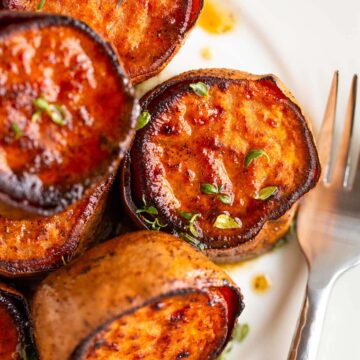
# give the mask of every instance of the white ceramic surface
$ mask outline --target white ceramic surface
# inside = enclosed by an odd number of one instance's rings
[[[312,119],[315,129],[319,129],[333,70],[340,70],[340,88],[339,121],[343,118],[345,104],[351,77],[354,72],[360,73],[360,0],[307,0],[297,1],[275,0],[217,0],[229,5],[238,19],[238,24],[235,30],[223,35],[211,35],[197,27],[191,34],[186,44],[167,68],[157,77],[147,82],[138,89],[139,93],[172,76],[186,70],[207,67],[229,67],[259,74],[272,73],[278,75],[293,92]],[[295,238],[290,243],[280,249],[245,264],[227,269],[242,289],[245,297],[246,308],[239,322],[250,324],[250,333],[243,343],[235,344],[233,351],[227,356],[227,360],[286,360],[287,354],[302,302],[306,279],[306,265]],[[360,268],[356,268],[343,276],[335,286],[329,305],[318,360],[360,360],[360,345],[358,325],[360,321]],[[254,293],[251,287],[251,281],[254,275],[265,273],[271,280],[272,286],[268,292],[261,295]],[[212,61],[205,61],[200,55],[200,50],[208,46],[214,54]],[[357,136],[360,142],[360,119],[358,119]]]

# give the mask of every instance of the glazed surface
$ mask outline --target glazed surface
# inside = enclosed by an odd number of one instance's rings
[[[125,69],[130,78],[136,82],[153,74],[159,72],[184,38],[187,31],[192,25],[201,7],[199,0],[175,0],[171,1],[163,0],[124,0],[120,5],[118,0],[104,1],[73,1],[69,0],[55,1],[45,1],[42,11],[72,16],[85,22],[113,44],[119,54]],[[7,8],[20,10],[35,11],[38,5],[38,0],[8,0],[4,2]]]
[[[88,345],[86,354],[81,358],[86,360],[125,359],[145,359],[149,360],[166,359],[212,359],[216,350],[225,340],[227,332],[226,323],[226,305],[221,297],[211,299],[205,294],[195,293],[166,298],[156,303],[143,307],[132,314],[126,315],[115,321],[94,337]]]
[[[18,351],[18,346],[20,343],[20,335],[17,329],[17,325],[11,312],[10,307],[0,301],[0,360],[19,360],[20,358]],[[0,300],[4,299],[0,295]]]
[[[20,28],[0,34],[0,170],[2,190],[13,198],[46,208],[62,205],[82,196],[84,188],[88,187],[102,175],[107,172],[117,158],[120,151],[120,142],[125,140],[129,129],[129,110],[123,84],[112,60],[99,45],[82,31],[70,26],[51,26],[40,28],[35,24],[27,28]],[[44,110],[35,115],[39,109],[35,102],[40,99],[45,99],[48,105],[60,107],[63,124],[56,123]]]
[[[131,153],[131,176],[133,197],[138,207],[142,208],[142,197],[158,210],[160,223],[166,224],[165,231],[175,231],[179,234],[187,231],[189,223],[180,213],[199,214],[194,224],[199,239],[210,248],[227,248],[249,240],[256,235],[267,220],[273,220],[283,215],[299,197],[316,183],[320,171],[311,134],[300,110],[279,88],[272,78],[238,79],[224,77],[220,77],[190,75],[191,79],[184,76],[164,84],[144,97],[142,107],[151,114],[151,122],[137,134]],[[215,224],[218,216],[223,214],[232,218],[236,224],[230,229],[220,229]],[[227,204],[220,201],[219,194],[205,194],[201,188],[202,184],[211,184],[231,201]],[[210,86],[207,96],[198,96],[189,86],[200,81]],[[267,155],[256,158],[246,167],[246,158],[255,148],[264,151]],[[268,187],[275,187],[276,191],[265,200],[258,199],[259,192]]]

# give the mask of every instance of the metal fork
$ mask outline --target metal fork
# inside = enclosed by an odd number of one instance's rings
[[[292,345],[289,356],[289,360],[312,360],[316,358],[329,296],[332,288],[339,276],[352,267],[360,263],[360,164],[351,163],[350,149],[354,140],[354,124],[357,88],[357,75],[353,76],[341,145],[337,161],[333,170],[331,164],[334,157],[333,143],[338,84],[338,72],[335,72],[319,138],[319,153],[324,168],[322,181],[317,188],[308,194],[300,208],[297,224],[297,233],[301,247],[306,257],[309,268],[309,273],[304,304]],[[350,174],[356,165],[358,165],[355,177],[351,180]]]

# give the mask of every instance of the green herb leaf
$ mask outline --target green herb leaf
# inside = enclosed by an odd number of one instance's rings
[[[25,346],[21,348],[20,353],[21,360],[37,360],[37,357],[34,350],[33,350],[32,346],[28,345],[25,345]]]
[[[200,186],[200,191],[204,194],[205,194],[209,195],[218,194],[219,190],[217,187],[217,186],[210,184],[206,183],[202,183]]]
[[[220,229],[236,229],[241,227],[241,223],[240,223],[230,216],[226,214],[222,214],[218,216],[213,226]]]
[[[179,236],[184,240],[188,242],[199,249],[200,250],[205,250],[206,248],[205,244],[203,244],[197,239],[190,235],[186,233],[180,233]]]
[[[189,230],[193,236],[198,237],[199,235],[196,229],[194,224],[195,224],[197,218],[201,216],[202,215],[198,213],[198,214],[193,215],[193,216],[190,221],[189,228]]]
[[[261,189],[255,197],[255,199],[260,200],[266,200],[272,196],[278,191],[278,187],[274,186],[268,186],[270,187],[266,187],[262,189]]]
[[[269,156],[264,150],[260,149],[254,149],[249,152],[246,157],[245,160],[244,164],[245,168],[249,167],[252,162],[256,159],[262,156],[264,156],[266,157],[268,161],[270,161],[270,157]]]
[[[209,85],[206,84],[202,82],[200,82],[196,83],[190,84],[190,88],[194,91],[196,95],[204,97],[204,96],[208,96],[209,88],[210,88]]]
[[[220,195],[219,194],[218,198],[223,204],[230,205],[232,203],[232,199],[231,196],[224,194]]]
[[[145,195],[143,195],[142,198],[143,204],[143,208],[140,208],[136,210],[137,215],[138,214],[142,213],[146,213],[150,215],[158,215],[158,210],[153,206],[148,206],[146,202]]]
[[[194,215],[193,214],[189,212],[185,212],[178,210],[178,214],[183,218],[187,220],[191,220]]]
[[[238,324],[235,328],[233,334],[233,339],[238,342],[242,342],[247,336],[249,334],[250,328],[248,324],[246,323],[244,324]]]
[[[21,129],[17,123],[13,122],[12,124],[11,122],[11,129],[14,134],[14,139],[15,141],[20,139],[23,135],[24,134],[22,129]]]
[[[139,130],[143,128],[150,122],[151,118],[151,116],[149,112],[147,111],[143,111],[139,116],[137,120],[136,130]]]
[[[36,8],[37,11],[41,10],[45,4],[46,2],[46,0],[40,0]]]
[[[64,111],[60,105],[54,104],[49,104],[43,97],[39,97],[33,101],[33,105],[34,105],[36,110],[31,119],[33,123],[39,120],[42,113],[44,112],[49,116],[52,121],[58,125],[62,126],[66,124],[65,115],[66,115]]]
[[[161,224],[158,218],[154,218],[156,219],[152,221],[148,219],[144,218],[143,218],[146,223],[150,225],[151,225],[151,229],[155,231],[159,231],[162,228],[164,228],[168,226],[167,224]]]

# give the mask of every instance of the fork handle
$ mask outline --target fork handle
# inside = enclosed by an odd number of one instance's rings
[[[316,360],[322,330],[328,301],[332,285],[328,284],[325,288],[315,289],[308,285],[307,288],[304,303],[292,344],[288,360]]]

